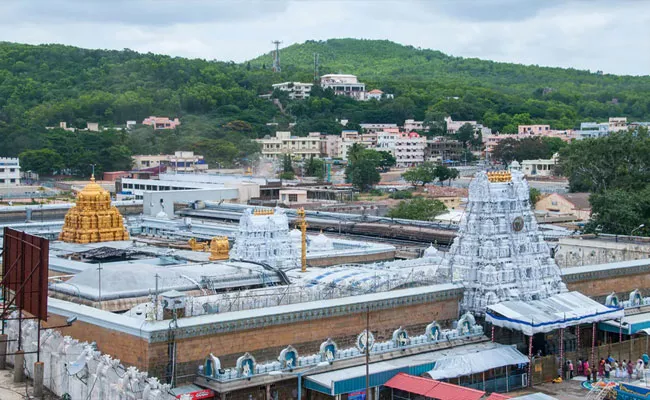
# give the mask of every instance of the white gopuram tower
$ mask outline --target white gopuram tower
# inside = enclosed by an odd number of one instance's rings
[[[469,201],[464,215],[460,223],[458,234],[441,265],[440,273],[455,282],[462,283],[465,288],[464,297],[461,303],[462,312],[469,311],[477,315],[484,315],[486,306],[508,300],[527,300],[542,299],[566,291],[559,269],[550,255],[550,251],[540,232],[529,202],[529,187],[520,171],[479,172],[469,186]]]
[[[300,267],[300,251],[293,243],[290,235],[287,215],[281,208],[254,211],[248,209],[244,212],[239,223],[239,229],[235,236],[235,241],[229,255],[231,260],[241,260],[267,263],[273,267],[284,269]]]

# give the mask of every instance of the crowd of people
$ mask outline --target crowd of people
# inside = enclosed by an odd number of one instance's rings
[[[614,379],[618,380],[641,379],[643,375],[643,371],[647,366],[650,358],[647,354],[643,354],[634,364],[632,360],[624,360],[620,362],[612,357],[601,358],[596,366],[591,365],[587,359],[583,360],[579,359],[576,367],[569,359],[563,367],[563,375],[568,379],[574,378],[574,372],[581,376],[585,376],[587,380],[596,382],[600,379]]]

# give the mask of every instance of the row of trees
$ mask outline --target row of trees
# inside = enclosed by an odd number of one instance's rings
[[[450,186],[452,181],[459,177],[459,171],[456,169],[447,167],[443,165],[439,165],[429,162],[425,162],[420,165],[405,172],[401,176],[408,182],[409,182],[415,186],[419,185],[424,186],[438,180],[442,186],[446,180]]]

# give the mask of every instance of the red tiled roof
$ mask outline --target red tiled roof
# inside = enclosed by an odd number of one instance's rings
[[[413,376],[403,373],[399,373],[383,385],[385,386],[406,391],[428,397],[441,400],[480,400],[485,394],[485,392],[421,377]]]

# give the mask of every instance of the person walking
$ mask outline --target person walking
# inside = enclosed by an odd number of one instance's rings
[[[589,377],[591,373],[590,367],[589,363],[587,359],[585,359],[583,367],[583,369],[585,376],[589,378]]]
[[[608,379],[610,378],[611,366],[610,362],[608,361],[607,361],[604,366],[604,375],[606,379]]]
[[[569,379],[573,379],[574,375],[574,366],[570,359],[568,362],[569,375]]]
[[[577,370],[576,372],[578,376],[583,376],[583,371],[584,363],[582,359],[580,358],[579,357],[577,364]]]
[[[632,378],[633,370],[634,369],[631,360],[629,360],[627,364],[627,368],[628,378],[630,379]]]
[[[591,377],[592,373],[591,369],[588,365],[587,368],[585,370],[586,381],[589,382],[591,381]]]

